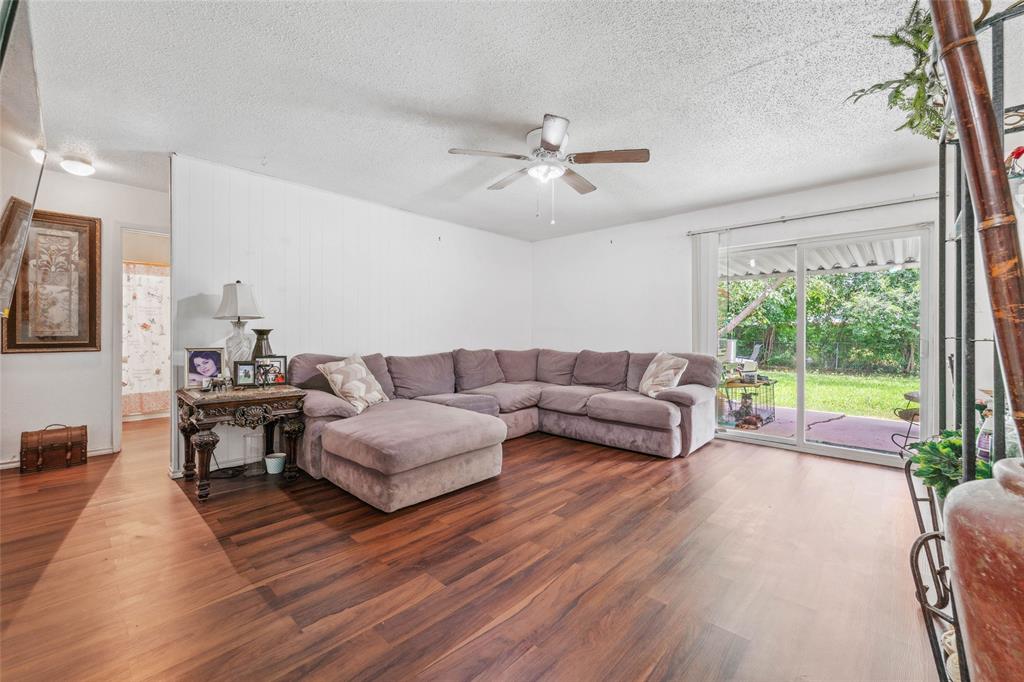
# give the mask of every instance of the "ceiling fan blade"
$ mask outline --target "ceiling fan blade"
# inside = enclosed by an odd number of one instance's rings
[[[449,154],[493,157],[514,159],[521,160],[530,160],[527,156],[520,154],[498,152],[479,150],[453,148],[449,150]]]
[[[597,189],[596,186],[591,183],[582,176],[571,169],[566,168],[564,173],[561,177],[568,185],[581,194],[586,194]]]
[[[542,148],[548,151],[555,152],[559,151],[564,141],[569,123],[568,119],[558,116],[550,114],[545,114],[543,122],[541,138],[541,144]]]
[[[628,149],[626,150],[613,150],[577,153],[569,155],[567,160],[575,164],[612,163],[645,163],[649,161],[651,152],[647,149]]]
[[[489,190],[499,190],[504,188],[528,173],[528,168],[523,168],[505,177],[504,177],[487,188]]]

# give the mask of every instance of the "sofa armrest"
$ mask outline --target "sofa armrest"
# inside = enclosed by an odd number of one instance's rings
[[[661,391],[655,395],[655,399],[672,402],[682,407],[690,407],[696,404],[714,400],[716,395],[716,389],[698,384],[687,384]]]
[[[330,417],[345,418],[358,415],[355,409],[351,403],[331,393],[313,389],[307,389],[303,405],[304,415],[308,417]]]

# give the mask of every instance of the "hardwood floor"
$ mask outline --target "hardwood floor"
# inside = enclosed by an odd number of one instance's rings
[[[157,420],[126,424],[123,454],[94,458],[84,467],[24,477],[6,470],[0,480],[2,674],[3,680],[140,679],[429,679],[926,680],[934,676],[909,574],[907,552],[916,530],[900,471],[717,441],[684,460],[664,460],[538,434],[505,443],[504,473],[498,478],[391,515],[378,512],[331,485],[305,476],[286,489],[268,482],[197,503],[190,487],[167,478],[168,425]]]

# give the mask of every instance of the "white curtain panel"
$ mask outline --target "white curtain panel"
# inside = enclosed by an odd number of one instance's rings
[[[123,266],[122,393],[122,415],[129,416],[169,412],[170,404],[170,267],[161,265],[124,262]]]
[[[694,295],[693,308],[694,312],[693,339],[693,346],[696,352],[716,355],[718,348],[717,323],[717,287],[719,268],[719,233],[713,232],[693,235],[694,247],[692,251],[693,257]]]

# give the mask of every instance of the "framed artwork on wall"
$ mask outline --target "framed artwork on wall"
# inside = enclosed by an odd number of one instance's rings
[[[9,316],[3,320],[2,353],[74,352],[100,350],[101,303],[100,298],[101,266],[101,219],[37,210],[34,210]]]

